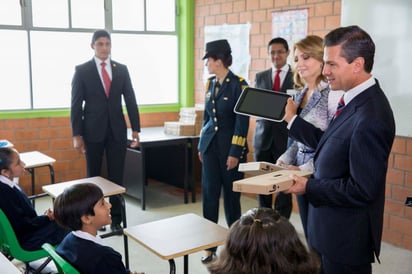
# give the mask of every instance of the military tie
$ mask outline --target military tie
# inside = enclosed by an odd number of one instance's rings
[[[214,92],[215,96],[217,95],[220,89],[221,85],[218,80],[216,80],[214,88]]]

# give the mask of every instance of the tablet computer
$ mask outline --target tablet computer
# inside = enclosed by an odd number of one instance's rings
[[[270,90],[247,87],[242,92],[235,106],[234,112],[240,114],[252,116],[278,122],[282,121],[285,114],[285,106],[287,102],[287,99],[291,97],[291,96],[285,93],[277,92]]]

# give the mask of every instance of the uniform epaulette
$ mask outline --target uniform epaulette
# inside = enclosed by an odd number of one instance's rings
[[[232,138],[232,144],[244,147],[246,143],[246,138],[242,136],[234,135]]]

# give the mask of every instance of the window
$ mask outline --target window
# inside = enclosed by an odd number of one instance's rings
[[[68,108],[70,104],[71,90],[71,82],[75,66],[92,59],[94,53],[90,46],[92,34],[96,29],[104,28],[111,32],[112,40],[112,59],[124,64],[128,67],[139,105],[179,104],[178,85],[178,36],[176,28],[175,0],[21,0],[22,6],[15,0],[1,0],[0,5],[0,42],[2,46],[0,57],[2,64],[0,68],[3,84],[0,95],[8,100],[0,100],[0,110],[27,110]]]

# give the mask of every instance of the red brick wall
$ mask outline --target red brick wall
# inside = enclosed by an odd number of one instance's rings
[[[57,160],[53,166],[55,171],[55,181],[59,182],[86,177],[86,166],[84,156],[79,154],[73,149],[72,144],[70,121],[68,117],[63,118],[47,118],[25,119],[16,119],[0,120],[0,139],[6,139],[13,143],[15,148],[20,152],[24,152],[37,150]],[[140,116],[142,127],[163,126],[164,121],[173,121],[178,120],[178,113],[151,113],[149,114],[142,114]],[[35,169],[36,187],[36,193],[42,192],[41,187],[46,184],[50,183],[49,169],[45,167]],[[31,177],[27,175],[19,179],[19,183],[24,189],[26,193],[31,194]]]
[[[341,1],[324,0],[205,0],[195,0],[195,97],[196,103],[204,103],[203,68],[204,64],[201,59],[204,52],[204,27],[208,25],[233,24],[251,23],[250,40],[250,49],[251,61],[249,73],[250,84],[253,84],[255,73],[270,66],[266,46],[268,41],[272,38],[271,31],[271,16],[273,11],[278,11],[294,9],[308,9],[308,33],[323,36],[333,28],[340,26],[341,6]],[[386,201],[383,240],[398,246],[412,250],[412,208],[407,208],[403,204],[407,195],[412,196],[412,138],[397,137],[390,158],[390,164],[387,179]],[[249,132],[249,144],[251,144],[255,122],[253,119]],[[249,159],[252,160],[253,151],[249,155]],[[296,203],[293,208],[297,209]]]

